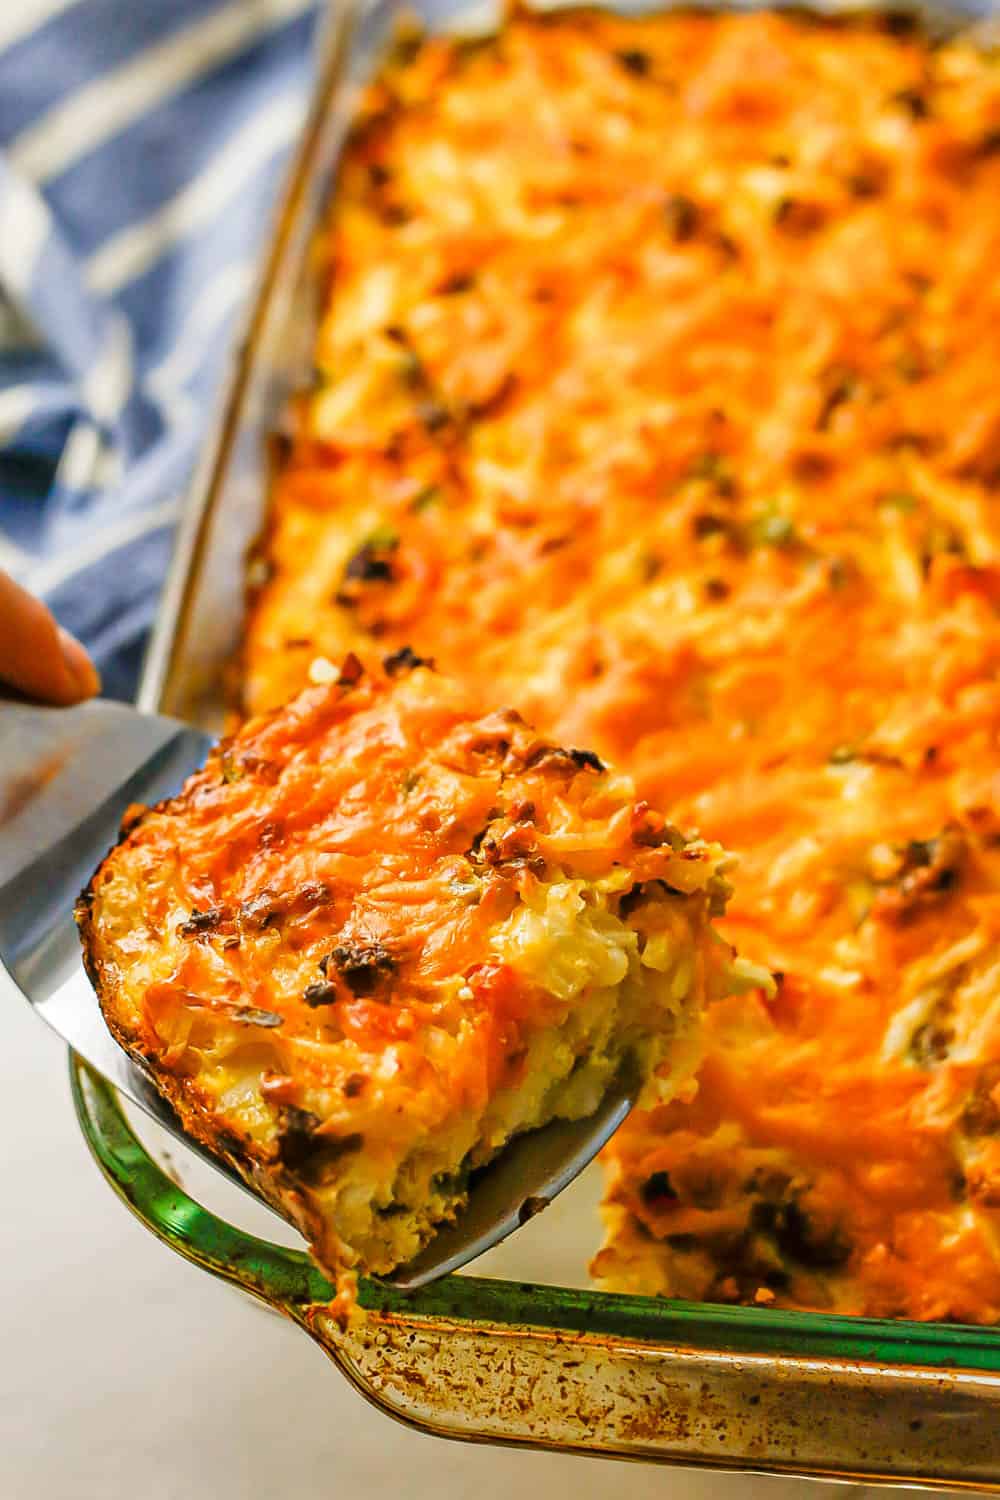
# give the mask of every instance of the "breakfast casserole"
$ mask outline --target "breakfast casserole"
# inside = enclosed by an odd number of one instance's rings
[[[896,17],[822,21],[793,14],[671,14],[637,19],[573,12],[513,16],[493,39],[404,38],[360,105],[319,251],[325,301],[312,386],[296,399],[266,529],[249,569],[252,594],[242,665],[242,711],[258,714],[300,689],[313,658],[413,647],[496,702],[510,702],[559,743],[588,745],[633,776],[641,796],[739,854],[736,890],[722,931],[779,982],[713,1004],[697,1093],[633,1116],[608,1150],[607,1240],[594,1271],[607,1288],[858,1313],[990,1322],[1000,1317],[1000,511],[1000,73],[995,54],[965,42],[934,43]]]
[[[113,1034],[170,1100],[186,1130],[233,1165],[308,1238],[318,1261],[335,1275],[356,1264],[378,1273],[407,1261],[464,1205],[469,1176],[514,1136],[552,1120],[589,1115],[627,1057],[635,1058],[649,1105],[682,1092],[696,1061],[697,1021],[704,1002],[753,977],[710,926],[727,893],[721,848],[682,837],[592,754],[543,740],[514,712],[479,712],[467,693],[437,676],[411,652],[399,651],[374,673],[353,657],[313,665],[319,681],[279,712],[249,721],[170,802],[136,813],[77,907],[89,971]]]

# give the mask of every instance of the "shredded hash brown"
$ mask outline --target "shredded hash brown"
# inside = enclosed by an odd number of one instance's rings
[[[697,1059],[697,1025],[705,1003],[748,977],[709,924],[728,894],[721,848],[684,839],[592,754],[542,740],[513,712],[478,713],[474,699],[404,650],[370,673],[350,655],[339,671],[320,661],[312,674],[325,679],[276,713],[249,721],[172,800],[133,818],[77,908],[88,966],[112,1032],[170,1099],[188,1131],[233,1164],[308,1237],[319,1262],[336,1276],[352,1265],[383,1273],[412,1258],[465,1203],[469,1175],[520,1131],[592,1113],[626,1056],[634,1058],[648,1104],[667,1100],[688,1083]]]
[[[329,286],[314,388],[304,394],[258,557],[244,663],[244,707],[257,712],[297,690],[315,653],[412,644],[568,743],[591,745],[634,775],[642,795],[740,854],[738,888],[724,929],[743,953],[779,974],[778,996],[742,995],[712,1008],[698,1097],[633,1119],[609,1150],[608,1241],[594,1268],[609,1287],[873,1314],[991,1322],[1000,1318],[1000,628],[1000,69],[994,56],[959,42],[935,46],[895,21],[820,22],[773,13],[621,19],[579,12],[541,20],[517,15],[493,41],[407,44],[368,93],[345,158],[322,255]]]

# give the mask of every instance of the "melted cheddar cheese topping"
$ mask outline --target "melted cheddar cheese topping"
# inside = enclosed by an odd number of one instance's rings
[[[709,924],[727,896],[721,848],[683,838],[591,753],[555,747],[512,712],[481,714],[470,695],[402,651],[387,660],[388,674],[364,672],[356,657],[313,667],[324,680],[277,713],[249,721],[170,802],[139,814],[99,870],[78,909],[87,962],[112,1032],[152,1075],[192,1134],[231,1161],[308,1236],[321,1263],[335,1274],[354,1264],[382,1272],[410,1259],[464,1204],[469,1174],[522,1130],[591,1113],[627,1055],[635,1059],[648,1104],[667,1100],[687,1083],[697,1058],[697,1023],[705,1002],[750,979]]]
[[[624,20],[578,12],[545,19],[515,16],[494,41],[405,46],[365,96],[321,251],[329,285],[312,389],[303,393],[259,558],[244,661],[244,707],[256,712],[297,690],[315,653],[412,645],[567,743],[592,745],[634,775],[641,794],[740,854],[738,885],[725,930],[742,952],[780,975],[775,999],[755,990],[712,1008],[698,1096],[632,1120],[609,1150],[609,1240],[595,1267],[608,1286],[877,1314],[992,1321],[1000,1317],[1000,385],[1000,65],[963,42],[935,46],[891,22],[819,23],[773,13]]]

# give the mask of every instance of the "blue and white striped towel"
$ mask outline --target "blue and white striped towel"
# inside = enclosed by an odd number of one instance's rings
[[[92,648],[110,695],[130,695],[168,557],[172,529],[223,367],[234,319],[244,304],[286,155],[304,112],[316,0],[0,0],[0,565],[48,600],[62,622]]]

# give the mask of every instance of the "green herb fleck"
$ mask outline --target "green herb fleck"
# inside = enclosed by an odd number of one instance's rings
[[[771,509],[759,513],[750,520],[746,529],[746,540],[751,547],[762,547],[787,548],[796,542],[797,536],[793,522],[776,510]]]
[[[852,763],[860,757],[857,749],[849,745],[841,745],[834,748],[828,756],[828,763],[837,766]]]
[[[225,784],[232,784],[242,779],[244,772],[242,765],[232,757],[228,752],[222,756],[221,765],[222,779]]]
[[[372,531],[366,539],[363,545],[374,552],[393,551],[399,546],[400,538],[398,531],[389,523],[380,523]]]
[[[723,456],[717,452],[709,450],[698,455],[691,464],[688,473],[689,477],[693,479],[714,479],[722,472]]]
[[[430,485],[423,488],[410,503],[409,508],[410,512],[416,514],[422,513],[441,499],[441,492],[438,486]]]

